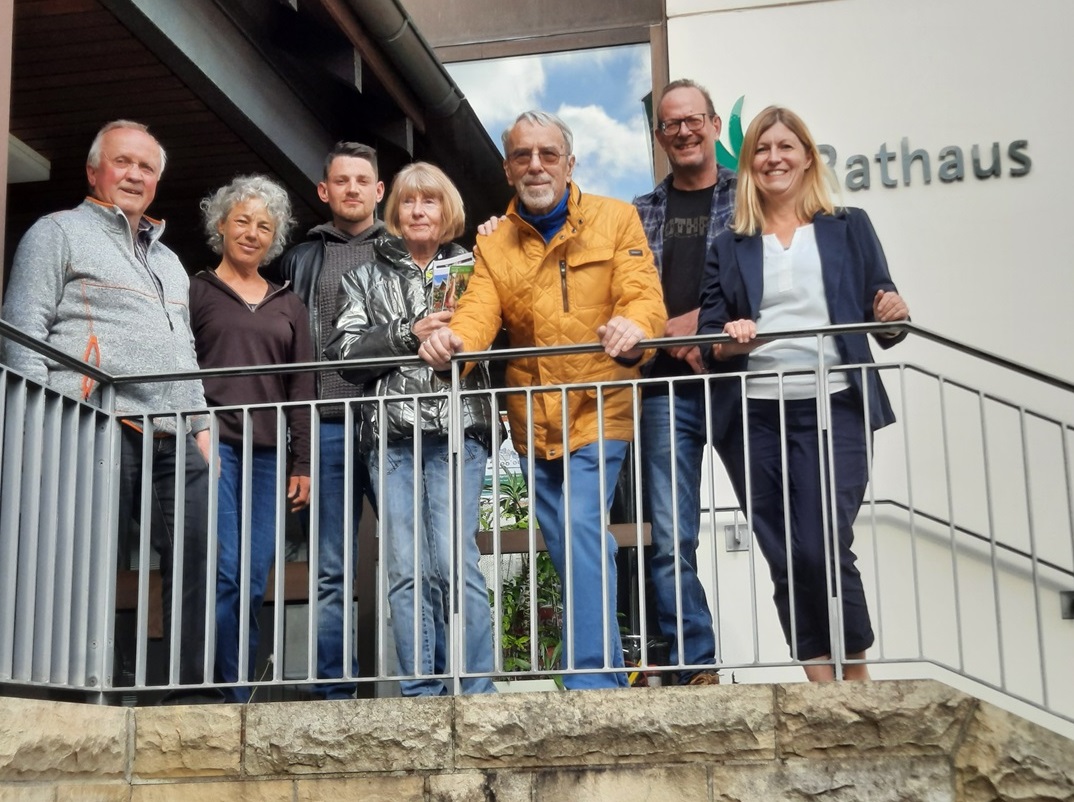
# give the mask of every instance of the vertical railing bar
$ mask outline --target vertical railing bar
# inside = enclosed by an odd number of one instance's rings
[[[574,670],[576,661],[576,638],[574,622],[575,608],[575,590],[573,578],[573,541],[572,512],[573,504],[571,482],[571,454],[568,433],[569,424],[568,409],[569,396],[566,387],[561,387],[558,392],[560,393],[562,445],[564,504],[564,541],[565,567],[563,580],[565,610],[570,611],[566,619],[567,641],[564,650],[569,651],[570,659],[569,669]],[[536,632],[536,582],[531,580],[531,653],[536,656],[537,639]],[[532,666],[537,667],[536,658]],[[535,566],[531,566],[531,571],[535,571]],[[530,424],[532,429],[532,418]]]
[[[305,630],[306,654],[305,681],[313,680],[317,677],[319,613],[320,537],[320,521],[324,478],[321,471],[321,429],[323,405],[312,403],[310,427],[311,433],[311,452],[310,459],[311,481],[310,501],[307,518],[308,536],[306,555],[306,626]],[[345,539],[347,530],[343,528]]]
[[[1047,672],[1047,653],[1043,629],[1043,616],[1041,608],[1041,586],[1039,572],[1039,557],[1036,542],[1035,518],[1033,512],[1032,477],[1026,421],[1026,408],[1019,406],[1019,417],[1026,506],[1027,529],[1030,547],[1030,561],[1033,579],[1035,622],[1038,642],[1042,695],[1042,702],[1047,709],[1049,702],[1049,692]]]
[[[918,657],[924,657],[924,637],[920,593],[920,579],[917,549],[917,532],[913,488],[913,473],[911,469],[911,431],[912,419],[908,412],[905,366],[899,365],[900,383],[900,397],[904,418],[901,428],[903,432],[904,461],[906,476],[909,539],[911,551],[911,558],[914,607],[917,637]]]
[[[705,445],[703,451],[708,461],[709,468],[708,472],[709,500],[708,507],[709,531],[711,535],[711,548],[709,552],[710,568],[713,584],[712,612],[714,629],[715,649],[714,658],[718,666],[722,661],[723,628],[720,624],[721,620],[721,582],[717,562],[718,539],[717,534],[717,517],[716,512],[717,504],[715,455],[716,443],[712,426],[712,405],[713,381],[711,376],[707,376],[702,380],[703,404],[705,427]],[[738,523],[736,514],[734,524],[737,530]]]
[[[424,612],[422,586],[424,574],[422,557],[423,547],[423,495],[424,491],[423,448],[421,425],[421,406],[419,398],[415,396],[411,401],[413,405],[412,444],[412,511],[413,527],[411,533],[411,564],[413,572],[412,604],[413,614],[411,622],[413,647],[411,656],[413,668],[411,677],[426,677],[421,663],[422,651],[421,623]],[[385,425],[385,437],[387,437],[387,430]],[[432,673],[436,674],[434,665]]]
[[[57,542],[61,517],[59,506],[59,477],[61,469],[59,449],[62,438],[59,398],[46,390],[42,397],[41,480],[38,492],[40,501],[37,525],[37,552],[35,558],[35,591],[34,612],[31,621],[33,636],[33,681],[44,683],[50,680],[54,632],[54,601]]]
[[[998,552],[995,528],[987,420],[987,414],[984,392],[977,392],[982,444],[982,459],[983,465],[986,515],[992,577],[994,603],[996,619],[997,647],[997,661],[1000,673],[1000,685],[1006,688],[1006,662],[1001,613]]]
[[[89,594],[88,611],[94,622],[90,627],[92,647],[86,663],[91,683],[103,690],[113,688],[116,611],[116,586],[118,559],[119,505],[120,466],[122,457],[121,426],[115,411],[116,389],[114,383],[101,384],[101,408],[107,416],[99,433],[106,456],[102,470],[105,478],[102,483],[106,512],[103,522],[94,531],[94,542],[90,552],[93,567],[88,584]],[[102,693],[100,700],[105,701]]]
[[[181,413],[174,413],[175,434],[174,521],[172,549],[173,553],[173,579],[171,595],[172,623],[168,649],[171,667],[171,678],[169,684],[173,686],[177,685],[181,679],[179,668],[181,661],[181,651],[184,646],[182,636],[182,621],[185,613],[182,602],[185,572],[186,512],[186,420]]]
[[[503,672],[503,585],[502,556],[500,537],[500,488],[502,469],[500,456],[502,445],[502,431],[499,410],[499,395],[494,389],[491,393],[492,414],[495,422],[492,428],[492,474],[491,487],[492,503],[490,517],[491,540],[493,563],[493,590],[492,597],[493,619],[493,646],[494,668],[499,672]]]
[[[88,624],[89,604],[89,571],[93,544],[98,540],[94,522],[95,513],[107,508],[107,503],[97,503],[97,488],[107,488],[111,485],[97,477],[107,473],[107,461],[98,445],[98,436],[103,428],[95,412],[88,407],[79,405],[77,409],[80,423],[76,458],[78,465],[70,550],[70,614],[68,654],[66,660],[69,672],[67,682],[70,687],[86,687],[89,628]]]
[[[635,526],[635,550],[637,558],[637,573],[639,649],[638,660],[640,666],[649,666],[648,643],[648,617],[647,612],[648,604],[645,579],[647,571],[644,542],[643,490],[643,483],[641,465],[644,458],[640,449],[640,438],[636,438],[632,462],[634,497],[634,508],[637,512]],[[633,431],[641,432],[641,393],[638,384],[635,380],[632,384],[632,419]]]
[[[12,435],[25,429],[20,424],[26,413],[26,380],[14,376],[0,365],[0,435],[0,680],[12,681],[12,666],[15,642],[15,591],[18,574],[18,482],[21,475],[20,465],[23,460],[23,438],[9,436],[8,427],[13,427]],[[9,395],[14,396],[15,403],[8,404]]]
[[[356,487],[356,473],[360,470],[355,461],[364,458],[357,453],[356,440],[355,408],[352,402],[346,402],[344,406],[343,431],[344,474],[343,479],[343,527],[339,535],[342,539],[343,579],[341,658],[342,676],[345,680],[355,679],[354,665],[356,620],[354,592],[358,542],[355,520],[360,517],[365,501],[364,496],[355,497],[354,493],[346,490]],[[381,602],[386,605],[386,598],[382,597]],[[316,665],[321,656],[317,655]]]
[[[834,677],[840,681],[843,676],[845,653],[841,572],[841,544],[839,538],[836,488],[837,482],[829,378],[824,349],[825,337],[822,333],[817,335],[818,366],[816,376],[818,421],[822,428],[818,431],[819,473],[821,485],[821,505],[822,527],[825,562],[825,591],[828,609],[830,655]],[[831,589],[834,583],[835,595],[833,600]]]
[[[52,649],[48,682],[65,686],[69,682],[72,609],[73,571],[72,555],[80,464],[79,410],[76,404],[57,398],[60,421],[59,456],[56,514],[57,519],[54,564],[54,580],[50,595],[53,608]]]
[[[25,423],[27,412],[27,380],[15,377],[3,370],[4,385],[0,400],[0,430],[3,434],[3,448],[0,452],[0,547],[0,680],[20,679],[15,668],[15,645],[18,615],[19,521],[21,517],[21,484],[25,479],[23,464],[25,449]]]
[[[276,404],[275,409],[276,436],[275,440],[277,493],[274,523],[273,594],[273,622],[272,645],[269,659],[270,665],[271,682],[278,683],[284,679],[282,669],[285,651],[285,621],[286,591],[285,587],[287,515],[290,505],[287,493],[289,486],[287,437],[288,429],[288,413],[303,414],[298,404]]]
[[[744,500],[740,500],[740,504],[744,504],[747,524],[751,534],[749,541],[749,576],[751,607],[753,654],[753,663],[760,663],[760,632],[757,611],[758,607],[757,598],[756,551],[758,547],[754,535],[754,517],[752,493],[751,439],[749,432],[749,411],[747,377],[745,373],[740,373],[737,379],[739,387],[741,437],[743,446]]]
[[[528,585],[530,592],[530,638],[531,673],[536,669],[536,664],[533,660],[534,644],[537,639],[536,632],[536,614],[533,603],[534,599],[533,592],[536,585],[536,562],[537,558],[536,543],[536,507],[534,500],[536,481],[534,476],[535,458],[534,450],[535,440],[532,422],[534,418],[533,401],[534,390],[527,388],[525,395],[527,411],[526,422],[527,453],[526,455],[528,471],[527,491],[529,507],[532,512],[529,523],[528,538],[528,558],[527,568],[529,575]],[[567,603],[567,586],[565,577],[561,577],[561,590],[564,606],[564,626],[562,631],[566,632],[567,623],[569,619]],[[569,655],[571,663],[568,667],[568,660],[563,660],[563,669],[573,667],[573,654],[569,653],[564,642],[562,653]],[[567,456],[564,452],[563,459],[566,466]]]
[[[21,515],[15,528],[19,531],[18,578],[16,593],[16,608],[14,656],[15,662],[14,675],[17,680],[32,680],[34,676],[34,657],[36,636],[38,583],[39,579],[39,544],[41,533],[43,462],[45,407],[45,389],[41,388],[28,395],[24,437],[26,441],[20,478],[20,498]]]
[[[202,677],[215,679],[214,671],[217,635],[216,618],[216,607],[219,539],[219,472],[220,466],[219,419],[215,410],[209,410],[208,414],[210,447],[209,466],[209,474],[206,519],[207,542],[205,575],[206,613],[203,625],[203,640],[205,645],[202,660]]]
[[[959,672],[965,675],[963,631],[961,610],[962,606],[960,589],[958,565],[958,549],[954,524],[955,513],[953,484],[951,474],[951,456],[947,425],[946,382],[942,377],[939,382],[940,417],[942,448],[944,459],[944,475],[948,509],[947,517],[951,558],[952,584],[954,594]]]
[[[686,660],[685,656],[683,616],[681,586],[680,544],[678,474],[678,446],[676,434],[676,405],[675,394],[677,386],[673,378],[668,384],[669,436],[670,450],[672,522],[672,543],[673,573],[675,580],[675,617],[677,658],[675,662],[678,670],[682,671]]]
[[[448,580],[449,591],[448,620],[449,662],[448,671],[452,684],[452,695],[459,695],[462,691],[461,678],[468,668],[465,659],[465,641],[468,623],[462,612],[465,608],[464,553],[463,537],[469,537],[470,528],[463,520],[464,505],[460,501],[462,494],[469,492],[464,482],[465,478],[463,444],[465,437],[461,412],[462,399],[461,388],[461,361],[452,360],[452,380],[448,389],[448,415],[449,475],[452,487],[447,488],[449,519],[451,523],[451,533],[449,541],[449,564],[451,568]]]
[[[253,426],[252,411],[248,405],[241,408],[242,422],[242,438],[240,468],[240,510],[238,555],[239,559],[239,590],[238,639],[237,682],[245,683],[253,678],[249,676],[251,613],[252,522],[253,444]],[[225,648],[231,650],[234,646],[228,643]]]
[[[598,483],[600,518],[599,557],[601,561],[601,599],[602,621],[601,633],[603,644],[604,667],[609,668],[613,666],[609,633],[611,627],[618,627],[616,611],[611,609],[608,602],[608,592],[610,588],[610,562],[606,553],[610,519],[605,500],[607,496],[606,453],[604,418],[604,396],[603,387],[598,385],[595,389],[597,403],[598,449]]]
[[[138,553],[135,645],[135,686],[142,689],[146,683],[146,656],[147,652],[151,533],[152,517],[151,513],[153,444],[153,420],[146,414],[141,419],[142,434],[141,441],[141,464],[139,494],[139,542]]]
[[[784,374],[777,374],[777,393],[780,440],[780,465],[784,526],[784,546],[787,560],[789,607],[789,616],[790,648],[793,661],[801,663],[797,641],[796,587],[794,576],[793,543],[792,538],[789,469],[787,447],[786,399],[785,395]]]
[[[876,505],[875,476],[873,471],[874,445],[871,423],[871,408],[870,393],[863,392],[863,410],[862,421],[866,451],[866,462],[870,531],[872,542],[873,573],[877,586],[875,595],[876,605],[875,619],[878,623],[879,638],[878,659],[883,661],[885,652],[885,640],[883,636],[883,607],[880,589],[881,576],[879,555],[880,545],[876,521]],[[865,366],[860,366],[862,387],[867,389],[869,376]],[[882,381],[878,371],[876,371],[876,382]]]
[[[386,405],[384,397],[380,396],[374,401],[377,405],[376,421],[378,430],[376,439],[378,456],[376,477],[370,479],[377,482],[376,498],[385,500],[386,484],[386,467],[387,447],[385,422],[386,416]],[[387,602],[388,598],[386,529],[385,517],[381,514],[378,518],[378,568],[377,572],[378,598]],[[378,612],[378,644],[387,644],[387,625],[389,604],[384,603]],[[376,676],[383,677],[390,675],[387,666],[387,648],[378,649],[379,663]]]

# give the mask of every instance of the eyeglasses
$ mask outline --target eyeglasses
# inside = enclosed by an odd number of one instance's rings
[[[543,166],[548,167],[556,165],[566,154],[561,153],[554,148],[548,148],[537,148],[530,150],[521,149],[512,151],[507,157],[511,164],[519,168],[525,168],[529,166],[535,153]]]
[[[673,119],[661,121],[658,126],[658,130],[663,134],[669,136],[675,136],[680,132],[680,128],[684,125],[689,132],[696,132],[702,129],[710,115],[703,113],[699,113],[679,119]]]

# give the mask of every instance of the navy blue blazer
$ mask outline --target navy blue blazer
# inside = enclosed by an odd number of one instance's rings
[[[895,291],[882,248],[866,212],[858,208],[844,208],[831,215],[818,213],[813,218],[827,305],[832,324],[873,322],[873,300],[878,290]],[[728,321],[747,318],[757,321],[763,290],[763,248],[761,235],[747,236],[726,229],[714,241],[708,253],[702,285],[698,334],[720,334]],[[715,384],[713,416],[717,439],[722,439],[730,422],[738,419],[741,408],[740,383],[730,382]],[[875,430],[894,422],[895,416],[877,371],[867,371],[871,429]],[[873,363],[867,336],[863,332],[836,336],[836,343],[843,364]],[[740,355],[724,361],[705,360],[713,372],[736,372],[747,370],[748,355]],[[847,375],[860,401],[863,397],[862,371],[849,371]],[[885,349],[905,338],[905,331],[896,337],[877,337],[878,343]]]

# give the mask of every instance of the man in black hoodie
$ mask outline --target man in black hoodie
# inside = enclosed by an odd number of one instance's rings
[[[280,276],[291,281],[291,289],[303,300],[308,309],[314,352],[323,360],[323,349],[333,331],[337,292],[344,272],[373,258],[373,242],[385,227],[375,219],[375,210],[384,193],[384,184],[378,179],[376,153],[372,148],[355,142],[338,142],[325,159],[323,182],[318,183],[318,195],[331,209],[332,221],[309,230],[307,240],[291,248],[278,263]],[[369,481],[362,468],[363,460],[353,459],[353,486],[345,487],[345,443],[354,433],[346,430],[343,403],[320,406],[318,479],[317,486],[318,599],[317,677],[327,679],[344,677],[344,606],[351,598],[350,589],[344,587],[345,561],[344,502],[349,490],[354,503],[353,534],[357,532],[362,505]],[[359,396],[361,390],[332,371],[317,374],[317,400],[347,399]],[[320,698],[333,699],[354,697],[354,683],[316,684],[313,693]],[[358,672],[353,642],[350,649],[351,676]],[[352,540],[352,563],[358,545]]]

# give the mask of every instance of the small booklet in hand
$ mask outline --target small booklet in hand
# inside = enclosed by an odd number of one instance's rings
[[[434,261],[430,266],[432,274],[432,298],[429,311],[436,312],[454,309],[457,301],[462,295],[474,270],[474,258],[472,253],[466,252],[457,256]]]

